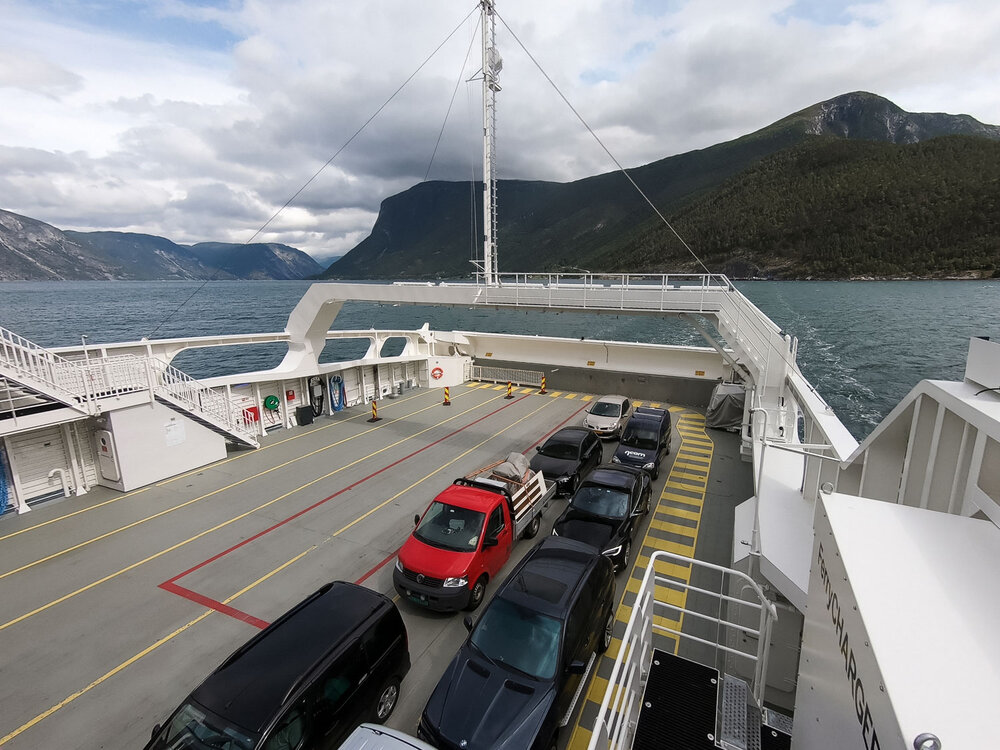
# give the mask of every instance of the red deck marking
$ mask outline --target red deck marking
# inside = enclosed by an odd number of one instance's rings
[[[354,582],[359,585],[389,562],[392,561],[399,551],[400,547],[391,553],[362,576]]]
[[[361,584],[389,562],[398,554],[400,547],[391,553],[384,559],[355,581],[356,584]],[[556,425],[551,431],[547,433],[540,439],[528,447],[529,449],[542,442],[576,416],[586,405],[586,403],[564,420]]]
[[[196,603],[232,617],[261,629],[267,628],[269,623],[242,611],[178,585],[170,581],[159,584],[160,588],[188,599]]]
[[[578,414],[582,410],[586,408],[587,404],[584,403],[566,419],[559,423],[551,430],[529,446],[529,450],[540,444],[561,428]]]
[[[176,584],[178,580],[216,561],[249,543],[254,541],[365,482],[434,446],[469,428],[526,398],[528,394],[498,408],[401,458],[383,467],[252,536],[163,582],[159,587],[209,608],[260,628],[266,627],[268,623],[208,597]],[[387,562],[391,556],[367,574],[365,578]]]

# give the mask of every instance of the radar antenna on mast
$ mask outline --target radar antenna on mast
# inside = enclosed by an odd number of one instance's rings
[[[489,287],[498,283],[498,268],[496,247],[497,233],[496,181],[495,174],[496,116],[495,94],[500,91],[499,74],[502,68],[502,59],[495,46],[495,15],[494,0],[480,0],[482,29],[483,115],[483,176],[484,212],[483,217],[484,233],[483,256],[481,268],[485,283]]]

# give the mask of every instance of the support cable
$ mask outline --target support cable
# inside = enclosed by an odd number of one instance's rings
[[[465,59],[460,70],[460,73],[454,89],[432,153],[423,181],[427,181],[429,174],[442,138],[448,120],[453,107],[457,92],[464,78],[465,70],[468,65],[469,57],[471,54],[471,50],[476,38],[475,30],[470,40]]]
[[[593,130],[517,36],[513,30],[499,13],[495,13],[521,48],[569,108],[635,189],[677,239],[707,274],[712,273],[688,244],[642,190],[617,159]]]
[[[425,59],[375,111],[307,181],[242,245],[246,246],[251,243],[335,160],[366,128],[410,82],[427,64],[479,8],[473,8],[462,20]],[[189,296],[168,315],[148,334],[147,338],[151,338],[164,325],[214,278],[214,275],[196,288]]]

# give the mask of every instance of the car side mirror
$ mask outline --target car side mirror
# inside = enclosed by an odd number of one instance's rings
[[[542,445],[536,445],[535,448],[536,452],[541,452],[542,447],[540,446]]]
[[[160,731],[162,727],[161,724],[158,723],[154,725],[154,726],[151,733],[151,740],[156,737],[156,736]]]
[[[496,536],[489,536],[484,539],[483,544],[483,549],[493,547],[498,545],[498,540]]]
[[[418,514],[417,513],[414,517],[414,524],[415,526],[419,524],[420,519],[420,515]]]
[[[566,668],[567,673],[572,674],[585,674],[587,665],[583,660],[573,660]]]
[[[471,615],[466,615],[463,619],[463,624],[468,632],[472,631],[474,627],[474,623],[473,619]]]

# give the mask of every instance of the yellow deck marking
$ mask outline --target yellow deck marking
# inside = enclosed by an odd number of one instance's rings
[[[695,441],[700,449],[698,458],[704,458],[710,467],[715,445],[701,427],[691,422],[701,422],[692,418],[692,414],[686,411],[676,422],[682,442],[659,500],[678,502],[691,506],[691,510],[676,508],[665,503],[651,508],[651,519],[646,533],[638,549],[663,550],[690,557],[694,555],[707,486],[707,476],[687,473],[702,468],[679,461]],[[673,561],[657,560],[656,574],[678,579],[680,587],[690,584],[691,567]],[[657,584],[656,598],[683,609],[686,604],[687,591]],[[600,705],[608,686],[607,679],[598,677],[596,669],[583,699]],[[585,750],[592,736],[592,730],[576,725],[567,745],[567,750]],[[667,531],[694,538],[690,546],[664,540],[650,534],[650,529]],[[679,631],[683,631],[683,613],[667,608],[667,612],[673,611],[679,616],[677,620],[654,614],[653,623]],[[654,516],[658,512],[698,521],[694,528],[659,520]],[[631,576],[624,587],[627,593],[637,594],[642,580]],[[625,607],[623,598],[615,617],[627,623],[631,613],[631,607]],[[635,557],[635,568],[648,568],[651,555],[641,554]],[[671,634],[662,634],[674,640],[674,653],[677,653],[679,638]],[[689,492],[692,496],[670,491],[671,487]],[[684,478],[696,479],[695,483],[676,481]],[[682,407],[668,407],[673,412],[682,411]]]
[[[697,531],[697,527],[691,527],[680,524],[664,521],[658,519],[654,519],[649,523],[652,527],[655,523],[655,528],[667,532],[690,537],[694,537]]]
[[[592,400],[593,400],[594,396],[587,394],[589,395],[584,395],[581,400],[588,402]]]
[[[439,422],[409,437],[404,438],[312,480],[235,517],[231,518],[161,551],[108,575],[7,622],[0,624],[0,631],[63,602],[100,584],[117,577],[161,556],[177,549],[208,534],[223,528],[311,486],[361,462],[414,438],[444,423],[489,403],[492,399]],[[249,477],[245,478],[153,516],[158,516],[252,480],[258,477],[306,457],[302,456]],[[95,538],[26,565],[16,570],[8,572],[4,576],[23,570],[86,545],[99,539]],[[339,443],[335,443],[313,452],[318,453]],[[438,408],[436,404],[413,413],[419,413],[431,408]],[[112,531],[98,538],[104,538],[118,532]],[[360,434],[365,434],[386,425],[381,425]],[[353,438],[345,438],[344,442]],[[137,525],[140,521],[129,525]]]
[[[328,539],[335,537],[346,531],[378,510],[384,507],[415,487],[501,434],[523,421],[529,418],[548,406],[552,402],[546,402],[528,414],[507,426],[460,454],[450,461],[444,464],[378,505],[374,507],[345,526],[333,533]]]
[[[692,483],[697,484],[701,483],[702,484],[706,483],[707,475],[689,473],[686,471],[678,471],[675,475],[672,471],[672,476],[677,479],[691,480]]]
[[[107,680],[117,674],[215,612],[213,609],[207,609],[200,615],[123,662],[89,684],[43,712],[0,739],[0,746],[8,742],[62,708]],[[229,604],[240,596],[295,562],[306,554],[309,550],[297,555],[290,560],[260,578],[235,594],[224,600],[223,604]]]
[[[563,395],[563,391],[553,391],[555,392],[550,392],[548,395],[552,398],[557,398]]]
[[[169,478],[145,487],[125,493],[95,504],[5,535],[0,537],[0,542],[12,537],[47,526],[125,499],[149,490],[154,486],[159,487],[175,482],[201,472],[218,467],[233,461],[241,460],[274,448],[284,444],[362,417],[368,417],[368,410],[361,413],[315,429],[288,437],[261,447],[254,451],[241,453],[202,467]],[[415,394],[395,403],[399,405],[423,394]]]
[[[692,510],[676,508],[672,506],[667,506],[662,512],[674,517],[690,519],[698,521],[700,518],[701,513],[700,508],[697,510]]]
[[[127,660],[88,685],[36,717],[0,740],[1,745],[43,720],[77,698],[108,679],[190,627],[205,618],[215,610],[208,609],[201,615],[136,655]],[[409,490],[448,467],[494,438],[509,430],[549,406],[552,402],[546,402],[530,413],[510,424],[415,482],[397,494],[371,509],[332,534],[329,539],[337,536],[392,502]],[[223,601],[227,605],[238,597],[301,559],[320,545],[313,545]]]
[[[574,393],[570,393],[565,396],[565,398],[570,399],[574,399],[580,394]]]

